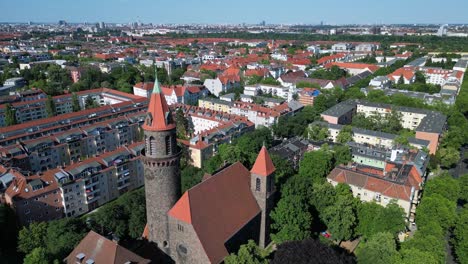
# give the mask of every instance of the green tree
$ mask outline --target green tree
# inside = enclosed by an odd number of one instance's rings
[[[458,181],[452,177],[448,174],[443,174],[432,179],[427,182],[424,189],[424,193],[426,197],[438,194],[449,200],[456,203],[460,196],[461,189]]]
[[[367,238],[381,232],[388,232],[395,236],[396,236],[398,232],[405,230],[405,214],[402,208],[394,203],[390,203],[387,207],[383,207],[373,202],[367,202],[359,205],[358,209],[357,214],[359,220],[357,228],[357,232]]]
[[[416,214],[417,216],[416,220],[419,226],[422,226],[433,221],[437,222],[444,230],[454,225],[456,218],[456,203],[449,200],[439,194],[434,194],[430,196],[423,198],[420,204],[417,208]]]
[[[461,211],[458,218],[454,231],[454,237],[455,252],[458,259],[460,263],[468,263],[468,208],[466,205]]]
[[[98,105],[96,101],[95,101],[91,95],[88,95],[85,100],[85,109],[90,109],[98,107]]]
[[[271,158],[276,170],[275,171],[275,181],[277,189],[279,189],[289,178],[293,176],[296,172],[292,164],[286,159],[284,159],[277,155],[270,155]]]
[[[75,218],[66,218],[54,221],[53,221],[48,224],[47,232],[45,241],[45,245],[48,253],[52,255],[54,258],[61,259],[65,258],[69,252],[71,252],[73,249],[85,235],[87,231],[81,219]]]
[[[224,259],[224,263],[229,264],[265,264],[269,263],[268,258],[267,260],[268,253],[266,250],[259,248],[253,240],[249,240],[247,244],[241,245],[241,246],[237,254],[232,253]]]
[[[18,240],[18,251],[24,253],[29,253],[35,248],[44,246],[45,242],[45,238],[47,233],[47,223],[43,222],[38,223],[34,222],[28,226],[21,229],[19,233]]]
[[[406,82],[404,82],[404,78],[403,75],[400,75],[400,76],[397,82],[398,85],[402,85]]]
[[[101,230],[97,230],[101,233],[105,230],[112,231],[117,237],[121,238],[125,238],[128,233],[128,220],[130,216],[125,210],[124,206],[118,203],[111,203],[107,205],[100,208],[98,212],[94,215],[94,219],[101,228]]]
[[[288,195],[281,198],[276,207],[270,215],[273,222],[271,226],[275,232],[272,235],[272,239],[277,243],[282,243],[286,241],[302,240],[310,237],[311,233],[310,229],[312,224],[312,216],[309,211],[307,203],[304,198],[296,195]]]
[[[425,232],[419,230],[415,233],[414,237],[402,244],[402,253],[406,250],[414,251],[416,250],[424,253],[425,254],[430,255],[437,260],[438,263],[445,263],[446,253],[446,242],[443,236],[439,237],[432,234],[428,234]]]
[[[303,158],[300,163],[299,172],[300,176],[309,177],[315,182],[324,182],[326,177],[331,169],[332,165],[332,154],[327,151],[319,150],[305,153]]]
[[[376,234],[369,238],[359,249],[356,253],[359,264],[386,264],[395,262],[399,257],[398,253],[396,249],[396,243],[394,237],[391,233],[386,232],[382,232]]]
[[[344,126],[339,133],[336,138],[337,142],[343,144],[353,140],[353,136],[352,127],[348,125],[349,126]]]
[[[204,175],[203,170],[200,169],[191,165],[188,165],[183,168],[181,172],[181,176],[182,192],[184,192],[202,181],[203,175]]]
[[[17,124],[16,112],[16,108],[15,110],[10,103],[7,103],[5,107],[5,122],[6,126],[9,126]]]
[[[440,159],[440,165],[445,168],[450,168],[457,164],[457,163],[460,159],[460,152],[456,149],[452,147],[441,147],[436,154]]]
[[[326,224],[330,232],[332,237],[337,240],[346,240],[351,239],[354,235],[354,230],[357,223],[357,219],[355,209],[355,204],[353,199],[348,199],[345,197],[341,196],[336,199],[335,204],[328,207],[324,210],[322,215],[324,223]]]
[[[431,253],[419,250],[420,249],[413,248],[411,249],[403,249],[399,251],[401,257],[402,258],[395,262],[401,264],[418,264],[422,263],[429,264],[436,264],[440,263]]]
[[[183,108],[178,108],[176,111],[176,122],[177,138],[182,139],[187,139],[187,136],[189,132],[189,122],[187,118],[186,118],[182,109]]]
[[[35,248],[26,255],[23,263],[26,264],[46,264],[50,263],[48,258],[46,250],[42,247],[39,247]]]
[[[45,109],[48,117],[52,117],[57,115],[55,103],[52,97],[53,96],[48,95],[48,96],[45,103]]]
[[[73,112],[76,112],[81,111],[81,108],[78,97],[76,93],[73,93],[72,96],[72,106]]]
[[[308,126],[305,132],[305,136],[309,139],[313,140],[322,141],[328,139],[329,135],[329,133],[328,128],[318,124],[313,124],[309,126]]]
[[[415,76],[415,83],[427,84],[426,83],[426,79],[424,73],[420,71],[416,71]]]
[[[351,161],[352,161],[352,157],[351,152],[349,146],[345,145],[335,145],[333,148],[333,155],[334,165],[336,166],[341,164],[345,164]]]
[[[465,203],[467,203],[468,201],[468,174],[465,174],[459,178],[460,194],[460,199]]]
[[[327,207],[332,206],[335,202],[337,198],[336,190],[335,189],[331,184],[327,182],[322,182],[324,183],[317,183],[313,184],[313,188],[312,195],[308,195],[309,199],[309,203],[314,206],[314,208],[318,211],[321,218],[323,218],[321,214],[324,212]]]

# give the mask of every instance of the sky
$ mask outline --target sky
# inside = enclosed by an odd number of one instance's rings
[[[322,21],[326,24],[332,25],[339,24],[380,24],[423,23],[445,24],[458,23],[468,23],[468,0],[462,0],[346,0],[282,0],[237,0],[233,1],[217,0],[70,0],[0,0],[0,22],[56,22],[63,20],[70,22],[92,22],[125,23],[139,21],[143,23],[163,24],[168,23],[228,24],[253,23],[259,23],[264,20],[268,24],[318,24]]]

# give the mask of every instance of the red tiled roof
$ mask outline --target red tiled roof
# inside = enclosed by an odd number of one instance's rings
[[[375,192],[381,193],[383,195],[389,197],[403,200],[410,201],[411,197],[411,188],[417,186],[409,186],[404,184],[400,184],[377,177],[373,177],[359,172],[337,167],[331,171],[327,178],[336,182],[345,183]]]
[[[92,231],[90,231],[66,258],[66,263],[76,263],[78,254],[82,253],[84,256],[80,263],[87,263],[88,260],[93,260],[93,263],[104,264],[112,264],[135,263],[143,264],[144,263],[150,263],[150,260],[143,258],[127,249],[108,239]]]
[[[135,87],[146,90],[148,91],[153,89],[154,85],[154,82],[144,82],[146,83],[141,82],[134,85],[134,87]]]
[[[54,174],[61,169],[53,169],[45,172],[42,176],[34,175],[26,177],[20,173],[13,170],[12,172],[15,176],[14,181],[10,185],[5,192],[5,196],[6,195],[12,198],[19,199],[27,199],[41,195],[59,189],[58,185],[55,179]],[[37,190],[33,190],[28,184],[31,180],[40,179],[43,183],[43,188]]]
[[[168,214],[171,216],[189,224],[192,224],[191,213],[189,196],[189,192],[185,192],[175,205],[169,210]]]
[[[275,171],[275,167],[271,159],[265,146],[263,146],[251,170],[251,173],[261,176],[265,176],[265,177],[270,175]]]
[[[363,69],[361,70],[367,69],[372,72],[374,72],[380,68],[379,66],[371,64],[361,63],[356,63],[338,62],[332,62],[325,65],[325,68],[330,68],[334,65],[345,69]]]
[[[262,77],[266,77],[270,75],[268,69],[264,68],[259,68],[261,69],[247,69],[244,74],[247,78],[248,77],[255,75]]]
[[[388,75],[387,76],[394,81],[398,81],[401,75],[402,76],[407,80],[409,80],[413,78],[415,74],[415,71],[413,67],[403,67],[398,69],[392,73]]]
[[[317,62],[319,65],[331,62],[344,57],[346,56],[346,54],[340,53],[332,55],[323,57],[317,60]]]

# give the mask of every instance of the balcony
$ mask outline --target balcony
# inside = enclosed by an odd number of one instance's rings
[[[85,192],[87,197],[92,196],[97,193],[100,189],[96,187],[91,187],[93,188],[86,188]]]
[[[87,198],[87,202],[88,204],[93,202],[100,198],[100,193],[96,193],[92,195],[88,195]]]
[[[130,186],[131,182],[128,180],[123,181],[125,182],[118,183],[118,188],[116,189],[120,190],[129,186]]]

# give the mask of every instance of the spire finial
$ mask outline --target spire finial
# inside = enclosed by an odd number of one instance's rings
[[[160,85],[158,79],[157,72],[157,68],[155,65],[155,79],[154,84],[153,93],[161,93],[161,90]]]

